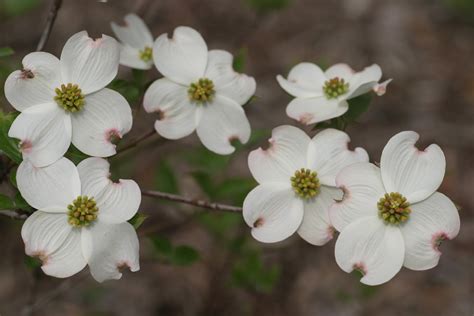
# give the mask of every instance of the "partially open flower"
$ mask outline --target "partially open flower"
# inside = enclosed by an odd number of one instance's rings
[[[329,220],[329,207],[337,200],[341,199],[343,194],[342,190],[336,188],[335,177],[341,169],[355,162],[368,162],[368,156],[365,150],[357,147],[354,151],[348,150],[349,137],[346,133],[333,129],[327,129],[320,132],[311,139],[300,129],[290,126],[280,126],[273,130],[269,148],[265,150],[260,148],[251,152],[248,158],[249,168],[254,178],[258,181],[259,185],[248,194],[243,205],[243,215],[246,222],[252,229],[252,234],[254,238],[262,242],[277,242],[287,238],[296,232],[307,241],[315,245],[322,245],[332,239],[334,230]]]
[[[127,14],[124,19],[124,25],[120,25],[113,22],[111,24],[112,29],[116,36],[121,41],[120,48],[120,64],[137,69],[150,69],[153,65],[153,58],[152,54],[153,42],[153,38],[149,29],[141,18],[134,14]]]
[[[453,202],[443,194],[436,192],[443,179],[445,171],[445,157],[439,146],[433,144],[421,151],[414,146],[420,135],[414,132],[406,131],[393,136],[384,148],[379,168],[371,163],[357,163],[343,169],[336,178],[337,186],[345,191],[343,200],[333,205],[330,211],[331,223],[341,233],[336,243],[335,254],[338,265],[347,272],[357,269],[364,273],[361,282],[371,285],[376,285],[389,281],[404,266],[413,270],[425,270],[436,266],[440,257],[439,244],[442,240],[455,238],[460,228],[459,214]]]
[[[21,139],[20,148],[25,159],[29,159],[35,166],[42,167],[51,164],[63,156],[72,142],[81,151],[92,156],[107,157],[116,153],[115,146],[110,140],[111,132],[121,137],[131,129],[132,123],[131,109],[125,98],[115,91],[105,88],[115,77],[118,69],[119,51],[116,40],[105,35],[98,39],[94,40],[88,36],[87,32],[83,31],[72,36],[65,44],[60,60],[47,52],[36,52],[28,54],[23,60],[23,70],[18,70],[9,75],[5,83],[5,96],[15,109],[22,112],[13,123],[9,131],[9,137]]]
[[[28,255],[38,257],[42,260],[42,270],[49,275],[62,278],[74,275],[88,265],[92,276],[99,282],[109,279],[118,279],[122,276],[120,269],[126,266],[132,271],[139,271],[139,244],[135,229],[127,221],[135,215],[141,202],[141,193],[137,184],[132,180],[120,180],[114,184],[109,178],[109,165],[106,160],[99,158],[89,158],[81,162],[77,167],[65,157],[44,168],[36,168],[27,160],[23,161],[18,168],[17,177],[18,188],[23,197],[31,206],[37,209],[24,223],[21,234],[25,244],[25,251]]]
[[[307,62],[303,62],[293,67],[290,72],[287,80],[280,75],[276,76],[279,84],[286,92],[295,97],[288,105],[286,111],[288,116],[303,123],[308,125],[323,121],[343,115],[348,109],[348,100],[369,92],[372,90],[378,95],[383,95],[390,80],[384,82],[379,84],[382,74],[380,67],[375,64],[366,68],[360,72],[356,72],[345,64],[335,64],[323,72],[317,65]]]
[[[146,112],[158,112],[160,116],[155,123],[155,129],[162,136],[169,139],[177,139],[185,137],[196,130],[197,134],[204,146],[210,150],[219,154],[231,154],[235,149],[230,142],[237,139],[244,144],[249,140],[251,128],[242,106],[255,94],[256,85],[255,80],[251,77],[235,72],[233,68],[233,58],[231,54],[222,50],[214,50],[208,51],[207,46],[201,35],[193,29],[188,27],[179,27],[174,30],[171,40],[166,33],[158,37],[153,46],[153,56],[156,67],[165,76],[152,84],[145,93],[144,104]]]

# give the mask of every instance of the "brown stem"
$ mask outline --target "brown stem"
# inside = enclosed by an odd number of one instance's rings
[[[185,197],[178,195],[162,192],[158,191],[144,190],[141,195],[163,199],[183,203],[192,205],[203,208],[214,210],[232,212],[242,212],[242,208],[240,207],[211,202],[204,200],[194,199]]]
[[[122,147],[117,150],[117,154],[116,155],[123,153],[135,147],[141,142],[151,137],[152,136],[157,134],[154,128],[151,130],[145,133],[129,143]]]
[[[46,25],[42,33],[36,49],[38,51],[42,51],[49,37],[53,26],[57,16],[59,10],[62,4],[62,0],[53,0],[47,20]]]

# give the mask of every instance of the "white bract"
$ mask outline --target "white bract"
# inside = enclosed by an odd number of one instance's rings
[[[249,140],[251,130],[248,120],[242,107],[255,93],[256,85],[255,80],[251,77],[235,72],[233,68],[233,58],[231,54],[222,50],[214,50],[208,51],[207,46],[201,35],[193,29],[188,27],[179,27],[174,30],[171,40],[166,33],[158,37],[153,46],[153,59],[158,70],[163,74],[164,78],[155,81],[147,90],[144,97],[144,107],[147,112],[158,112],[159,118],[155,123],[155,130],[162,136],[169,139],[177,139],[182,138],[190,134],[195,130],[203,145],[210,150],[219,154],[231,154],[235,149],[230,142],[237,139],[244,144]]]
[[[153,42],[153,38],[149,29],[141,18],[134,14],[127,14],[124,19],[125,22],[123,26],[112,22],[111,25],[112,29],[116,36],[121,41],[120,48],[120,64],[137,69],[150,69],[153,65],[153,58],[152,54]]]
[[[382,83],[378,83],[382,76],[382,72],[379,66],[375,64],[366,68],[360,72],[356,72],[349,66],[345,64],[335,64],[323,72],[317,65],[307,62],[303,62],[293,67],[290,72],[287,80],[280,75],[276,76],[279,84],[286,92],[295,97],[287,106],[286,111],[288,116],[304,124],[308,125],[334,118],[342,115],[348,110],[349,106],[347,100],[351,99],[366,93],[372,90],[379,95],[384,95],[387,86],[391,79]]]
[[[116,40],[105,35],[93,41],[84,30],[72,36],[65,44],[60,59],[46,52],[36,52],[28,54],[23,60],[23,70],[18,70],[9,75],[5,83],[5,94],[7,99],[20,114],[13,123],[9,131],[9,136],[20,139],[20,147],[24,159],[29,159],[36,167],[42,167],[57,161],[67,150],[71,142],[81,151],[92,156],[107,157],[116,153],[115,146],[112,142],[115,138],[120,138],[130,130],[132,125],[131,109],[125,98],[115,91],[105,88],[115,77],[118,70],[119,50]]]
[[[421,151],[414,146],[420,135],[414,132],[404,131],[392,137],[383,150],[379,168],[371,163],[356,163],[342,170],[336,178],[337,186],[345,191],[343,201],[333,204],[330,211],[331,223],[341,233],[336,243],[335,254],[337,263],[344,271],[349,272],[355,269],[360,270],[363,274],[361,282],[371,285],[377,285],[388,281],[404,266],[413,270],[425,270],[436,266],[441,254],[438,248],[442,240],[455,238],[460,228],[460,221],[457,209],[450,199],[436,191],[443,179],[445,171],[445,157],[439,146],[433,144]]]
[[[28,255],[38,257],[42,260],[42,269],[46,274],[61,278],[72,276],[88,265],[92,276],[99,282],[109,279],[118,279],[122,276],[120,269],[127,267],[132,271],[139,271],[139,244],[135,229],[127,221],[135,215],[141,202],[141,193],[137,184],[132,180],[120,180],[114,184],[109,178],[109,162],[100,158],[89,158],[81,162],[77,167],[65,157],[44,168],[36,168],[27,160],[23,161],[18,168],[17,177],[18,189],[27,202],[37,210],[27,219],[22,228],[21,234],[25,244],[25,251]]]
[[[252,234],[254,238],[262,242],[277,242],[287,238],[297,231],[302,238],[314,245],[323,245],[333,237],[334,230],[329,220],[329,206],[342,197],[342,191],[336,187],[335,179],[338,172],[343,168],[355,162],[368,162],[368,156],[365,150],[357,147],[354,151],[348,150],[349,137],[346,133],[333,129],[327,129],[320,132],[311,139],[300,129],[290,126],[280,126],[272,130],[272,136],[269,140],[270,147],[265,150],[260,148],[251,152],[248,158],[249,169],[259,185],[247,195],[243,205],[243,215],[246,222],[252,229]]]

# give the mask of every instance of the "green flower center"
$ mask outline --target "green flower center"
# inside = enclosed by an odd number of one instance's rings
[[[201,78],[196,82],[191,84],[188,89],[188,96],[192,102],[202,103],[211,102],[215,94],[214,85],[212,80],[205,78]]]
[[[139,57],[142,61],[147,62],[151,60],[152,58],[152,48],[148,46],[147,45],[144,49],[139,51]]]
[[[71,226],[76,227],[81,227],[88,226],[94,222],[97,218],[99,211],[94,198],[86,196],[78,196],[68,207],[68,222]]]
[[[336,77],[329,80],[325,81],[323,88],[324,93],[328,100],[329,99],[334,99],[348,92],[349,90],[349,83],[346,83],[344,79]]]
[[[410,205],[406,198],[402,194],[395,192],[387,193],[381,198],[377,204],[378,209],[380,218],[387,224],[398,225],[407,221],[411,212]]]
[[[305,199],[310,199],[316,196],[320,191],[320,185],[318,177],[316,172],[309,169],[301,168],[295,172],[293,177],[291,177],[291,183],[294,191],[300,198]]]
[[[60,107],[67,111],[72,112],[76,112],[80,111],[83,107],[85,103],[84,96],[81,89],[75,84],[68,83],[67,85],[62,84],[60,87],[55,89],[56,95],[54,99]]]

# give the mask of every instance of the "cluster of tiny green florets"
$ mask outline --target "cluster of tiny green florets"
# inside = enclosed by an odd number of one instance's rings
[[[378,201],[377,205],[379,212],[379,216],[383,219],[385,223],[394,225],[398,225],[407,221],[411,212],[410,205],[406,198],[399,193],[391,192],[393,193],[387,193]]]
[[[319,193],[320,185],[318,177],[316,172],[304,168],[300,168],[302,169],[296,171],[293,177],[291,177],[291,183],[294,191],[300,198],[305,199],[310,199],[314,197]]]
[[[336,77],[329,80],[325,81],[323,88],[324,93],[327,98],[330,99],[334,99],[348,92],[349,88],[349,83],[346,83],[344,79]]]
[[[68,83],[67,85],[63,84],[58,88],[55,89],[56,95],[54,99],[60,107],[67,111],[72,112],[76,112],[80,111],[83,107],[85,103],[84,96],[81,89],[75,84]]]
[[[211,102],[215,94],[214,85],[211,79],[204,78],[200,78],[197,82],[193,83],[189,86],[188,93],[190,100],[199,103]]]
[[[139,51],[139,57],[142,61],[147,62],[151,60],[152,58],[152,48],[148,46],[147,45],[144,49]]]
[[[68,207],[68,223],[72,226],[77,227],[81,227],[88,226],[94,222],[97,218],[98,214],[98,208],[94,199],[94,198],[86,196],[78,196]]]

